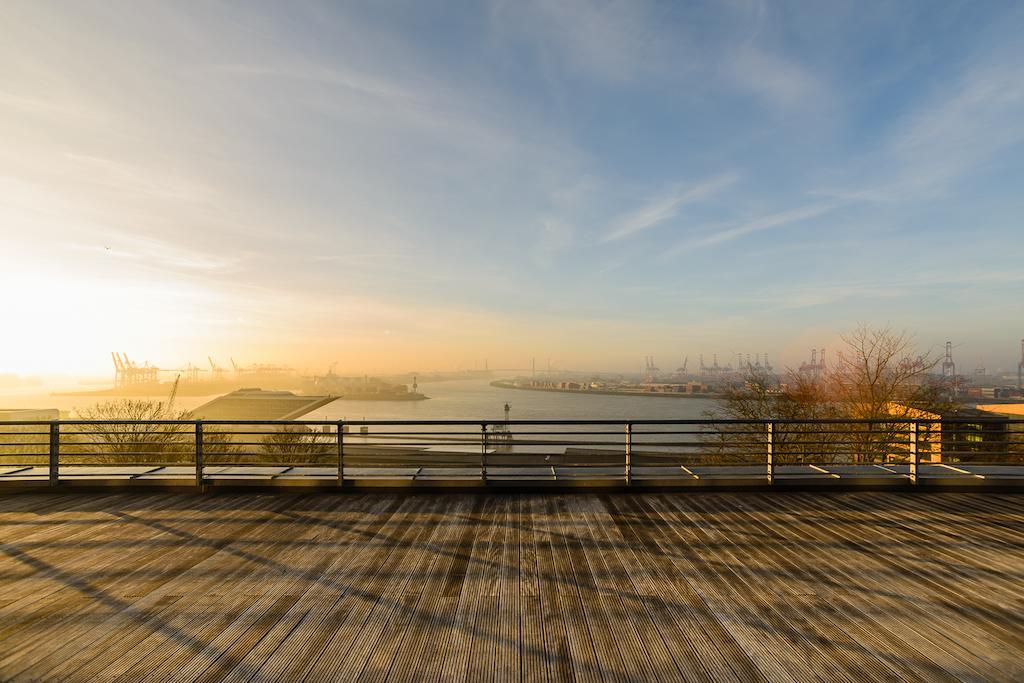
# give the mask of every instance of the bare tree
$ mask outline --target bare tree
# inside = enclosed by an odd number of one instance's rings
[[[917,352],[912,335],[887,327],[875,328],[861,323],[851,332],[843,336],[843,348],[837,352],[834,362],[822,375],[811,376],[788,368],[781,383],[762,373],[750,374],[742,387],[730,391],[711,417],[736,419],[798,421],[779,424],[774,434],[777,461],[805,463],[846,461],[871,462],[906,451],[908,420],[946,411],[953,407],[946,383],[932,372],[940,360],[938,355]],[[759,456],[765,447],[748,429],[724,428],[720,431],[745,432],[752,455]],[[867,424],[799,423],[807,420],[859,419],[873,421]],[[733,446],[744,441],[727,432],[718,439]]]
[[[836,358],[825,379],[834,401],[842,405],[845,413],[850,417],[862,419],[911,418],[923,411],[939,413],[954,408],[946,381],[932,373],[942,358],[930,352],[921,353],[917,351],[913,336],[905,331],[897,332],[890,327],[873,328],[863,323],[842,338],[845,347],[836,353]]]
[[[337,447],[337,434],[314,430],[302,425],[291,426],[287,425],[279,427],[274,431],[263,437],[261,448],[267,459],[273,462],[293,464],[313,464],[327,462]]]
[[[777,462],[817,463],[833,461],[840,436],[834,426],[824,423],[800,423],[804,421],[835,419],[843,416],[837,405],[829,398],[825,385],[819,380],[788,370],[782,383],[764,370],[752,370],[745,379],[743,385],[729,390],[717,410],[709,412],[709,417],[716,419],[741,420],[757,420],[758,424],[718,424],[709,442],[719,442],[719,455],[729,455],[717,460],[762,462],[765,457],[768,434],[762,422],[783,421],[775,426],[773,441]]]
[[[191,425],[169,424],[154,424],[153,421],[190,420],[192,415],[186,410],[179,410],[175,405],[178,383],[176,379],[166,402],[140,399],[119,399],[76,411],[77,417],[91,422],[74,426],[78,433],[62,439],[62,453],[76,461],[87,463],[141,463],[179,462],[191,459],[194,449],[194,430]]]
[[[873,421],[866,424],[851,427],[852,439],[856,446],[855,460],[869,462],[907,451],[907,420],[945,413],[955,407],[945,380],[933,372],[941,358],[935,353],[918,351],[913,336],[905,331],[895,331],[891,327],[873,328],[863,323],[842,338],[844,343],[825,379],[832,399],[848,417]]]
[[[0,464],[45,464],[49,451],[49,428],[45,425],[15,425],[0,423]]]

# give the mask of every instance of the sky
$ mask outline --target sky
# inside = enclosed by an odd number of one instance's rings
[[[1024,322],[1024,5],[1018,2],[850,2],[505,0],[466,2],[195,2],[7,0],[0,4],[0,278],[5,310],[0,337],[0,372],[107,372],[113,349],[156,364],[286,362],[301,368],[380,372],[483,367],[529,367],[531,357],[566,369],[637,370],[646,354],[666,369],[703,354],[766,353],[778,364],[798,364],[812,347],[835,347],[839,334],[861,321],[911,330],[925,349],[953,340],[960,365],[1016,368]]]

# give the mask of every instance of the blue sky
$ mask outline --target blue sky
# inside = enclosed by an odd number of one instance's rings
[[[73,352],[52,317],[26,302],[19,311],[33,332],[8,341],[7,369],[105,368],[113,347],[161,362],[200,360],[209,353],[376,370],[527,363],[533,355],[569,367],[634,368],[651,353],[667,368],[699,353],[764,352],[791,364],[862,320],[911,329],[926,347],[953,339],[963,366],[1012,367],[1024,328],[1024,69],[1024,8],[1017,2],[730,2],[708,3],[554,1],[298,3],[106,2],[4,2],[0,13],[0,226],[6,245],[4,284],[64,302],[77,331]]]

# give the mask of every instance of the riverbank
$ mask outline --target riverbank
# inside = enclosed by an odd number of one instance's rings
[[[549,387],[520,386],[504,380],[495,380],[490,382],[490,386],[503,389],[514,389],[524,391],[594,395],[637,397],[672,398],[681,399],[698,399],[711,400],[723,398],[723,394],[717,393],[685,393],[606,389],[576,389]]]

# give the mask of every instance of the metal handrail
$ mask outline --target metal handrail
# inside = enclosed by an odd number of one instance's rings
[[[565,419],[505,420],[501,418],[489,419],[445,420],[228,420],[217,419],[185,420],[161,419],[156,420],[78,419],[3,421],[0,425],[49,425],[54,423],[71,425],[110,424],[194,425],[197,421],[207,425],[312,425],[333,426],[339,424],[362,426],[387,425],[456,425],[473,426],[501,424],[518,425],[619,425],[629,424],[638,425],[648,424],[659,425],[762,424],[769,422],[780,424],[927,424],[960,423],[981,424],[1024,423],[1024,418],[979,417],[905,418],[893,416],[884,418],[819,418],[801,419],[797,418],[743,419],[726,418],[688,419]]]
[[[627,486],[634,484],[637,467],[751,466],[760,458],[768,484],[777,481],[780,467],[799,465],[832,465],[863,459],[865,464],[906,464],[908,481],[918,483],[921,462],[934,463],[936,456],[976,458],[977,464],[999,463],[999,456],[1018,458],[1024,468],[1024,419],[996,417],[904,418],[894,416],[875,419],[690,419],[386,420],[99,420],[7,421],[0,423],[0,437],[11,436],[11,441],[0,440],[0,456],[48,458],[47,476],[53,486],[61,482],[61,467],[91,466],[88,459],[119,459],[110,465],[153,465],[145,460],[180,457],[173,466],[194,466],[196,486],[206,485],[205,468],[224,465],[322,468],[336,460],[338,486],[344,486],[353,478],[345,469],[407,466],[468,469],[475,456],[481,482],[486,485],[502,467],[523,466],[553,467],[601,470],[600,477],[618,477]],[[11,448],[35,447],[32,453],[10,453]],[[610,475],[604,470],[621,466],[620,475]],[[35,428],[39,431],[5,430],[10,427]],[[608,431],[593,431],[592,427],[609,427]],[[836,476],[818,467],[827,476]]]

